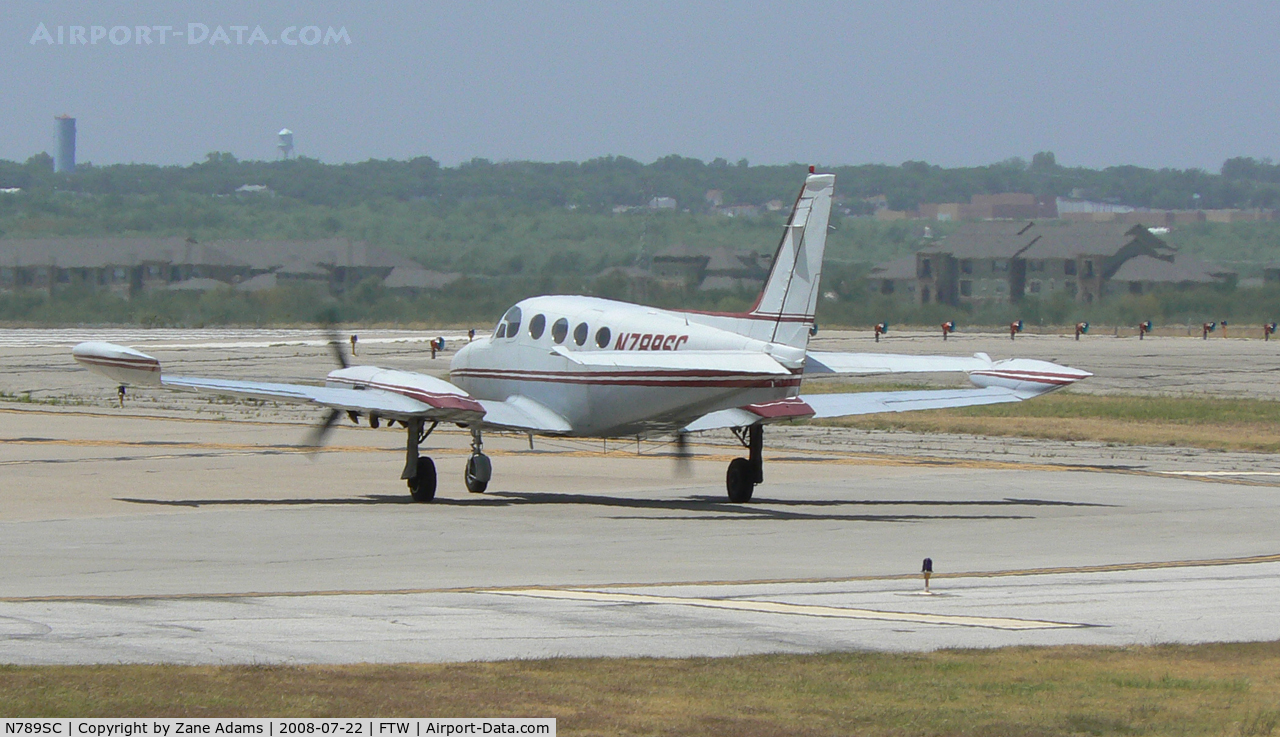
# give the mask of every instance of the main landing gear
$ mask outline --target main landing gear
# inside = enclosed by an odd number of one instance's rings
[[[482,439],[480,430],[473,428],[471,432],[472,436],[472,453],[467,462],[464,474],[464,479],[467,490],[473,493],[484,493],[491,478],[492,468],[489,457],[482,453]]]
[[[439,424],[434,422],[424,430],[424,419],[413,419],[408,422],[407,429],[406,462],[402,477],[407,483],[412,499],[416,502],[425,503],[433,500],[436,492],[437,476],[434,461],[429,457],[419,455],[419,446]]]
[[[743,428],[733,428],[733,432],[748,451],[748,458],[736,458],[729,463],[726,478],[726,484],[729,500],[736,503],[744,503],[751,500],[755,485],[763,482],[763,465],[762,458],[763,436],[763,426],[758,424]]]
[[[434,500],[437,486],[437,474],[435,464],[430,457],[419,455],[419,447],[437,426],[437,421],[424,429],[425,422],[421,418],[408,421],[407,428],[406,461],[401,478],[406,481],[413,501],[423,503]],[[472,454],[467,463],[464,479],[468,492],[481,493],[485,491],[492,474],[492,467],[489,457],[483,454],[481,432],[472,428]]]

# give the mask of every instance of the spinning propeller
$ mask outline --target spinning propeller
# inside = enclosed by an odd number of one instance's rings
[[[336,328],[337,320],[336,310],[330,309],[321,313],[318,317],[318,321],[321,325],[328,343],[332,356],[340,368],[347,368],[351,365],[343,343]],[[304,442],[304,446],[314,449],[318,449],[324,445],[324,441],[327,435],[342,417],[345,411],[337,409],[330,409],[323,420],[309,431]]]
[[[677,431],[674,440],[674,449],[673,456],[675,460],[674,472],[677,477],[688,477],[692,475],[692,470],[690,461],[692,454],[689,449],[687,439],[688,433],[683,431]]]

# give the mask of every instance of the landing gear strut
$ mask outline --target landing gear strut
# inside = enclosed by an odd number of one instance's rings
[[[490,458],[482,453],[482,438],[480,430],[473,428],[471,432],[472,436],[472,453],[466,465],[464,479],[467,490],[473,493],[483,493],[486,489],[492,473]]]
[[[429,457],[419,455],[419,446],[439,424],[434,422],[424,430],[424,419],[414,419],[407,422],[406,464],[401,477],[406,480],[412,499],[416,502],[424,503],[434,500],[437,484],[437,476],[434,461]]]
[[[755,485],[763,482],[763,464],[762,460],[763,432],[763,425],[753,425],[746,428],[733,428],[733,432],[748,450],[748,458],[735,458],[729,465],[726,478],[726,484],[729,500],[736,503],[744,503],[751,500]]]

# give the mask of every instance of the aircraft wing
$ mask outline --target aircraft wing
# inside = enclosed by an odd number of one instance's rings
[[[817,419],[868,414],[962,407],[1021,401],[1025,398],[1014,390],[1005,387],[992,386],[981,388],[802,395],[794,398],[712,412],[689,424],[683,430],[691,432],[769,423],[795,419]]]
[[[414,399],[388,391],[373,389],[362,390],[294,384],[186,377],[162,376],[160,384],[171,389],[242,398],[323,405],[331,408],[373,414],[387,418],[404,418],[416,416],[430,416],[436,408]]]
[[[74,346],[73,356],[77,362],[94,372],[121,383],[160,386],[176,390],[245,398],[314,405],[393,419],[421,418],[432,421],[459,422],[476,422],[486,414],[485,407],[465,392],[447,381],[428,375],[363,366],[341,369],[329,373],[326,386],[165,375],[157,359],[133,349],[102,342],[88,342]]]

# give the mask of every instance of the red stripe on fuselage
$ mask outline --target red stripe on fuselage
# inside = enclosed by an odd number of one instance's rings
[[[612,386],[712,387],[742,387],[763,388],[799,386],[802,378],[797,375],[746,375],[735,373],[705,371],[641,372],[543,372],[477,369],[461,369],[451,373],[455,376],[478,379]]]

